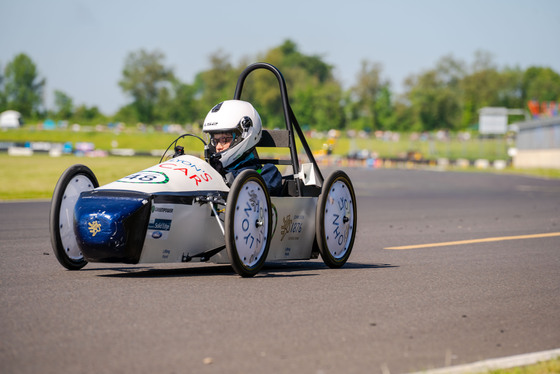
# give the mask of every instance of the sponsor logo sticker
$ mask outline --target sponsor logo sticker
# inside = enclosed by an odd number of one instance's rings
[[[147,237],[151,237],[153,239],[167,240],[172,224],[175,206],[172,204],[153,204],[151,208],[151,214],[148,225]]]
[[[164,219],[155,219],[154,221],[149,222],[148,229],[150,230],[154,230],[169,231],[171,227],[172,220]]]
[[[101,230],[101,224],[97,221],[91,221],[93,222],[88,222],[88,230],[91,234],[93,238],[97,233],[99,233]]]
[[[292,218],[291,214],[284,217],[282,224],[280,228],[281,241],[283,241],[286,235],[288,235],[288,240],[298,240],[301,233],[303,229],[304,216],[296,215]]]

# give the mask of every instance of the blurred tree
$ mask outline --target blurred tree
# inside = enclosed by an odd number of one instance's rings
[[[69,120],[73,116],[73,112],[74,108],[72,98],[67,95],[61,91],[55,89],[54,93],[55,97],[55,112],[54,114],[57,119],[64,120]]]
[[[13,60],[6,65],[4,76],[4,100],[8,108],[19,112],[25,117],[31,117],[39,115],[41,110],[43,89],[45,85],[45,79],[38,78],[38,73],[35,63],[26,55],[22,53],[16,56]]]
[[[193,123],[201,117],[197,110],[198,104],[194,99],[195,91],[193,86],[182,83],[175,79],[171,87],[164,87],[162,88],[156,104],[155,116],[159,121],[175,123]]]
[[[475,60],[471,67],[471,73],[465,76],[460,83],[463,105],[463,112],[461,122],[461,127],[466,127],[478,123],[478,112],[481,108],[489,106],[512,108],[523,108],[524,104],[522,99],[523,89],[522,84],[523,72],[517,68],[506,68],[501,71],[493,64],[491,54],[483,51],[478,51],[475,55]]]
[[[438,78],[446,85],[454,89],[455,90],[459,89],[460,81],[465,77],[466,71],[465,63],[463,61],[455,59],[452,55],[446,55],[439,59],[436,64],[436,68],[435,68],[438,73]]]
[[[292,108],[301,125],[305,127],[311,127],[319,130],[340,129],[345,126],[344,108],[342,107],[343,91],[339,82],[333,76],[333,66],[325,62],[321,56],[315,55],[308,55],[301,53],[296,43],[289,39],[282,44],[269,52],[271,60],[278,59],[278,66],[284,74],[288,88]],[[278,85],[274,83],[269,88],[277,92],[276,96],[279,97]]]
[[[318,80],[319,83],[325,83],[328,81],[332,80],[332,66],[323,61],[320,56],[314,55],[309,56],[301,53],[296,43],[289,39],[286,39],[283,44],[276,48],[280,52],[279,55],[281,64],[289,69],[302,69],[306,74],[306,76],[313,77]],[[274,49],[268,53],[274,53]]]
[[[560,101],[560,75],[548,67],[530,67],[525,72],[523,76],[523,99],[525,103],[529,100],[536,100],[540,102],[549,101]]]
[[[332,128],[337,129],[342,129],[346,127],[344,109],[342,105],[343,95],[343,91],[339,82],[333,79],[322,85],[321,89],[317,91],[317,100],[313,117],[314,121],[309,124],[320,130],[327,130]]]
[[[501,86],[502,78],[494,64],[492,55],[488,52],[480,50],[475,52],[475,58],[470,68],[470,72],[464,76],[460,83],[462,98],[462,104],[461,129],[478,123],[478,112],[482,107],[491,106],[498,106],[498,92]]]
[[[414,116],[412,107],[405,97],[395,99],[392,123],[390,130],[402,131],[405,132],[415,131],[419,131],[423,130],[421,127],[415,126],[414,120]]]
[[[478,123],[478,113],[479,109],[489,106],[499,106],[498,93],[502,84],[502,78],[499,72],[493,69],[475,71],[464,78],[461,83],[463,94],[462,99],[464,104],[461,123],[463,127]]]
[[[221,51],[217,51],[209,56],[210,64],[210,69],[197,74],[194,85],[194,92],[199,102],[198,106],[201,111],[197,116],[202,121],[210,109],[220,102],[226,100],[233,99],[238,72],[234,70],[229,60],[230,56]],[[186,89],[182,92],[186,93]]]
[[[405,83],[407,87],[407,98],[412,106],[413,124],[413,130],[419,131],[424,129],[429,131],[442,128],[454,130],[459,128],[459,121],[461,112],[460,99],[457,90],[442,79],[437,70],[429,70],[417,76],[408,77]]]
[[[532,67],[524,71],[518,68],[497,69],[490,52],[476,51],[473,63],[468,65],[450,55],[440,58],[433,68],[407,78],[403,95],[394,97],[389,80],[383,78],[381,64],[364,61],[353,85],[346,93],[333,74],[333,68],[321,56],[302,54],[294,41],[288,39],[278,46],[254,57],[243,57],[237,66],[232,65],[229,55],[220,50],[209,56],[210,68],[197,74],[192,85],[183,83],[174,77],[171,70],[163,66],[163,55],[158,52],[149,53],[142,51],[128,55],[120,85],[134,100],[131,105],[123,108],[115,115],[115,119],[127,122],[141,121],[146,122],[156,121],[186,123],[202,121],[206,114],[216,103],[232,98],[240,72],[253,61],[265,61],[279,68],[286,81],[291,105],[302,127],[321,130],[349,128],[375,130],[423,131],[441,129],[460,130],[477,123],[479,109],[485,106],[501,106],[511,108],[523,108],[531,98],[541,101],[560,100],[560,76],[550,68]],[[285,126],[278,85],[275,76],[268,71],[260,70],[251,74],[244,85],[242,99],[251,102],[261,115],[265,127],[272,128]]]
[[[136,109],[133,103],[131,103],[120,108],[117,112],[113,117],[113,120],[117,122],[122,122],[128,124],[135,124],[139,122],[138,114]]]
[[[491,52],[484,50],[477,50],[474,54],[474,61],[472,62],[471,69],[474,72],[478,71],[491,70],[496,70],[498,69],[494,61],[494,57]]]
[[[195,99],[195,94],[196,94],[194,86],[177,82],[174,85],[175,96],[174,99],[174,106],[172,111],[171,118],[176,118],[178,121],[188,123],[194,123],[202,120],[198,103]]]
[[[392,93],[388,84],[381,88],[381,90],[378,94],[378,100],[377,98],[374,108],[376,114],[377,112],[377,117],[380,129],[384,130],[388,130],[392,129],[395,125],[394,107],[392,97]]]
[[[392,106],[391,101],[390,84],[389,80],[384,80],[381,75],[382,67],[380,63],[374,63],[364,60],[361,65],[361,69],[357,75],[357,81],[355,85],[350,88],[350,96],[348,101],[349,127],[371,131],[381,129],[388,129],[391,125]]]
[[[301,126],[306,128],[311,127],[319,129],[341,128],[344,124],[344,111],[341,105],[342,97],[342,90],[339,83],[334,79],[331,66],[322,61],[321,57],[315,55],[309,56],[300,52],[296,44],[290,40],[286,40],[283,44],[270,50],[264,56],[259,56],[256,60],[265,61],[277,67],[283,75],[286,82],[290,104]],[[265,126],[271,128],[283,128],[285,121],[281,106],[280,90],[275,76],[267,71],[254,71],[244,85],[242,99],[249,101],[255,106],[262,118]],[[243,64],[238,70],[240,72],[247,64]]]
[[[105,117],[100,111],[97,106],[88,107],[85,105],[81,105],[76,108],[73,116],[73,120],[79,123],[86,124],[93,124],[96,122],[102,123],[106,121]]]
[[[164,54],[158,51],[150,52],[143,50],[139,50],[141,51],[129,53],[125,61],[125,66],[123,70],[123,78],[118,82],[125,93],[129,94],[133,99],[133,107],[135,108],[139,120],[146,123],[150,123],[154,122],[155,116],[155,106],[162,89],[170,85],[174,78],[172,70],[163,66]]]
[[[501,82],[500,87],[497,93],[498,96],[497,101],[499,106],[510,108],[524,108],[525,104],[523,101],[523,78],[524,72],[518,68],[506,68],[500,72],[500,80]]]

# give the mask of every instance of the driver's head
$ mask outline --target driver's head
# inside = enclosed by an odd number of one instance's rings
[[[220,103],[213,107],[205,118],[203,126],[203,132],[209,136],[209,148],[210,152],[220,154],[223,167],[227,167],[243,156],[251,152],[259,141],[261,137],[262,129],[262,125],[260,117],[258,113],[250,103],[239,100],[229,100]]]
[[[232,132],[218,132],[211,134],[211,136],[210,142],[215,148],[216,152],[222,152],[228,149],[231,145],[234,138],[234,133]]]

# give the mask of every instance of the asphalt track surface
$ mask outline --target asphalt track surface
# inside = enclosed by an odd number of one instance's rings
[[[356,243],[348,264],[340,270],[329,269],[319,260],[267,264],[263,271],[251,279],[240,278],[227,266],[206,264],[148,265],[126,266],[89,263],[82,271],[67,271],[59,265],[51,250],[48,227],[49,202],[0,203],[0,373],[403,373],[560,348],[560,235],[560,181],[506,175],[449,173],[414,170],[348,170],[349,174],[357,190],[359,217]],[[496,238],[488,243],[477,239]]]

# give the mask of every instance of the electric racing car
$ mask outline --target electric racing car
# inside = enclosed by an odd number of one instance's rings
[[[158,164],[100,187],[95,174],[86,166],[78,164],[70,167],[62,174],[54,190],[50,213],[50,231],[52,247],[60,264],[70,270],[79,270],[89,262],[136,264],[174,263],[198,261],[231,265],[240,276],[251,277],[258,273],[266,261],[306,260],[321,257],[325,264],[333,269],[343,266],[351,254],[357,227],[357,204],[353,186],[346,172],[337,170],[324,179],[289,103],[285,81],[278,68],[266,63],[256,63],[244,69],[238,80],[233,100],[240,100],[245,80],[250,73],[258,69],[268,70],[277,76],[286,128],[281,130],[267,130],[259,128],[254,138],[257,147],[284,147],[289,149],[289,159],[260,159],[255,147],[251,154],[259,164],[285,165],[280,191],[272,196],[259,170],[242,170],[232,181],[216,170],[210,145],[196,135],[184,134],[172,143],[174,152],[171,158],[162,157]],[[177,141],[187,136],[194,136],[204,144],[205,159],[186,154]],[[296,142],[296,134],[308,161],[300,164]],[[248,137],[241,127],[240,139]]]

